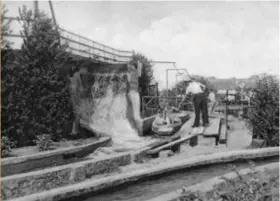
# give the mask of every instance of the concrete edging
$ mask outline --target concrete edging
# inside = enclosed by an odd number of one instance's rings
[[[197,184],[192,186],[190,186],[184,189],[186,193],[184,194],[185,196],[194,193],[198,192],[205,196],[206,195],[212,192],[218,187],[223,185],[226,182],[220,177],[224,177],[231,180],[237,179],[239,177],[234,172],[230,172],[230,173],[216,177]],[[183,197],[182,193],[182,189],[177,190],[145,201],[176,201]],[[256,167],[255,170],[258,173],[262,173],[266,171],[271,171],[279,169],[279,163],[275,162],[277,163],[272,163]],[[245,176],[250,174],[253,173],[251,169],[247,168],[239,171],[240,175]]]
[[[78,183],[38,193],[16,199],[13,201],[58,201],[95,192],[109,188],[115,187],[119,185],[135,181],[152,176],[160,175],[161,174],[188,168],[198,166],[209,164],[223,163],[233,161],[239,159],[247,159],[260,158],[274,156],[279,156],[279,147],[274,148],[267,148],[252,150],[231,151],[222,153],[217,153],[209,155],[204,155],[192,157],[187,159],[175,162],[155,165],[154,167],[148,169],[136,170],[131,172],[118,174],[109,176],[98,180],[88,180]]]
[[[81,182],[93,176],[102,174],[109,173],[116,170],[118,167],[128,165],[134,162],[140,161],[145,154],[146,151],[150,149],[149,146],[138,150],[130,152],[120,153],[112,155],[108,155],[101,159],[94,159],[83,161],[46,169],[19,174],[8,176],[1,179],[2,188],[1,190],[3,199],[8,199],[15,198],[28,195],[29,194],[40,192],[47,190]]]
[[[102,137],[99,141],[79,146],[60,149],[56,150],[41,152],[36,154],[24,156],[16,157],[12,157],[1,160],[2,177],[18,174],[24,172],[28,172],[41,167],[46,167],[56,162],[56,163],[63,162],[67,160],[66,158],[73,158],[75,157],[80,158],[85,156],[91,153],[99,147],[110,146],[112,141],[110,137]]]
[[[83,181],[91,176],[100,174],[107,173],[114,171],[117,167],[127,165],[131,163],[131,154],[127,153],[122,153],[111,156],[107,156],[102,159],[94,159],[70,164],[36,171],[4,177],[1,180],[2,186],[1,190],[3,199],[9,199],[18,197],[51,189]]]

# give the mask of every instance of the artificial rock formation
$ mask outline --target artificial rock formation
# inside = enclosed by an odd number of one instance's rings
[[[80,118],[80,120],[86,124],[94,130],[105,133],[110,136],[115,144],[121,145],[127,148],[128,147],[135,148],[144,144],[143,139],[139,137],[143,132],[143,124],[140,115],[140,98],[138,90],[138,71],[133,65],[127,64],[112,64],[114,65],[100,66],[88,66],[85,74],[81,77],[81,81],[77,82],[71,81],[72,89],[72,96],[75,100],[74,103],[76,115]]]

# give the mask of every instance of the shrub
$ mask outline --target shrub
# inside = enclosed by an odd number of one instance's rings
[[[139,60],[142,64],[142,67],[141,76],[138,80],[139,86],[139,90],[140,100],[142,100],[142,97],[148,95],[148,89],[150,84],[154,77],[153,76],[153,70],[151,61],[144,55],[140,53],[137,53],[132,56],[132,60],[129,62],[136,67]],[[143,108],[142,101],[140,101],[140,104],[141,112]]]
[[[35,140],[37,147],[40,152],[43,151],[51,150],[55,149],[53,147],[54,143],[52,139],[52,136],[47,134],[43,134],[36,137],[38,138]]]
[[[264,139],[266,146],[279,146],[279,81],[277,78],[270,75],[265,74],[258,76],[257,82],[255,88],[255,94],[252,99],[251,104],[252,102],[252,108],[251,113],[249,116],[249,124],[253,130],[253,134],[255,138]]]
[[[153,79],[153,73],[152,64],[150,60],[144,55],[140,53],[137,53],[132,56],[132,60],[130,62],[132,65],[137,66],[137,62],[140,61],[142,64],[142,69],[141,76],[139,79],[139,86],[141,89],[141,94],[139,95],[143,96],[147,95],[148,91],[148,87]]]
[[[252,170],[252,174],[245,176],[242,175],[237,171],[235,166],[233,166],[229,169],[237,174],[237,179],[228,179],[224,177],[221,178],[225,180],[225,184],[223,185],[216,186],[212,193],[207,193],[207,195],[204,195],[198,191],[199,192],[188,192],[183,187],[182,195],[179,201],[205,201],[203,200],[216,201],[263,201],[270,200],[272,201],[275,197],[278,201],[278,194],[274,192],[279,189],[279,174],[274,175],[274,173],[267,172],[260,174],[256,172],[254,168],[254,164],[251,164],[250,170]]]
[[[8,137],[4,136],[2,136],[1,139],[1,156],[2,158],[11,156],[11,152],[13,147],[14,147],[14,143],[11,141],[10,140]]]
[[[33,20],[32,11],[23,6],[19,13],[19,17],[21,21],[23,29],[21,32],[23,39],[23,43],[20,51],[9,65],[3,65],[2,72],[2,99],[2,135],[7,136],[16,142],[17,146],[33,145],[37,135],[44,133],[52,133],[54,141],[65,135],[71,130],[71,121],[73,117],[73,111],[69,92],[66,83],[66,79],[59,77],[59,71],[61,66],[65,65],[68,59],[68,55],[66,52],[66,47],[60,44],[59,35],[50,18],[42,12]]]
[[[243,176],[237,171],[235,167],[233,167],[233,171],[238,175],[237,179],[231,179],[223,178],[226,182],[225,188],[221,189],[215,191],[216,197],[214,197],[218,200],[239,201],[259,201],[272,200],[273,195],[272,194],[272,188],[279,188],[279,184],[278,179],[279,175],[272,175],[272,176],[267,173],[262,175],[256,172],[253,165],[250,168],[253,172],[249,177]]]

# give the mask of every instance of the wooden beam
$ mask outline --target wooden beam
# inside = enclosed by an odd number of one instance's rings
[[[154,149],[146,152],[148,153],[146,154],[151,155],[157,154],[161,151],[165,149],[171,148],[175,146],[180,145],[180,144],[189,140],[197,136],[202,134],[200,133],[195,133],[193,134],[192,134],[186,137],[173,141],[167,144]]]
[[[221,127],[221,129],[219,139],[219,143],[223,144],[227,144],[227,128],[226,124],[222,124]]]
[[[218,118],[212,118],[214,119],[209,119],[210,122],[209,123],[210,125],[204,129],[203,135],[206,136],[217,136],[219,135],[220,125],[220,120],[222,119]]]

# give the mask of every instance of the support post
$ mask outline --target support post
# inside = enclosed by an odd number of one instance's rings
[[[166,85],[167,91],[167,95],[166,95],[168,99],[168,70],[170,69],[167,69],[166,72]]]
[[[226,121],[225,124],[226,122],[226,127],[228,130],[228,90],[226,90],[226,103],[225,107],[226,105],[225,109],[225,113],[226,119],[225,117]]]
[[[241,101],[242,113],[242,117],[244,117],[244,103],[243,105],[244,97],[244,91],[242,87],[241,89]]]
[[[159,94],[158,83],[156,83],[156,89],[157,103],[157,110],[159,107]]]

